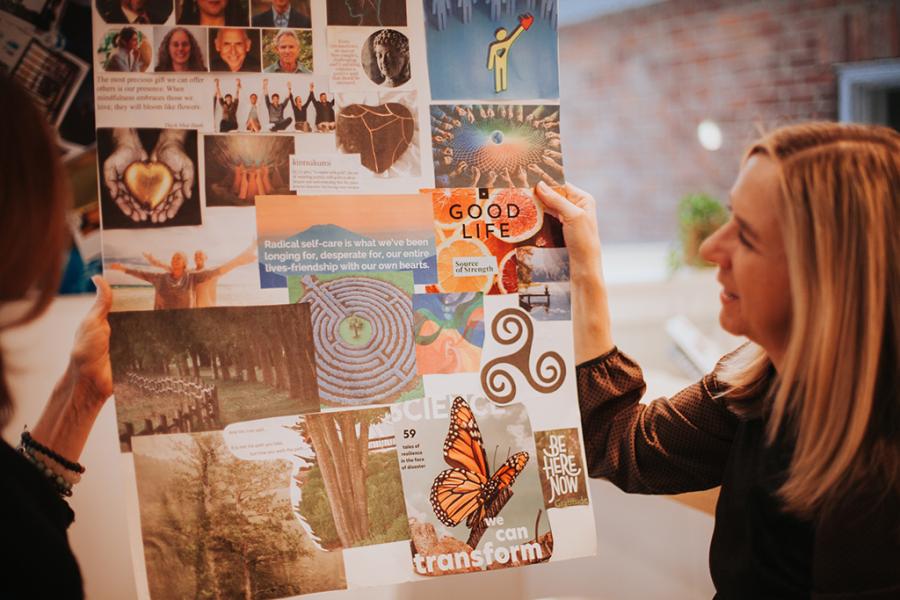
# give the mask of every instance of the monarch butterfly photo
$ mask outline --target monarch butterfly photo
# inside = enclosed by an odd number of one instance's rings
[[[530,455],[523,451],[512,454],[491,476],[482,437],[472,410],[463,398],[456,397],[451,409],[449,431],[443,447],[444,460],[452,467],[438,474],[431,487],[430,501],[435,514],[443,524],[450,527],[455,526],[465,519],[468,527],[473,528],[485,518],[497,514],[488,514],[492,504],[502,491],[510,488],[527,463]]]

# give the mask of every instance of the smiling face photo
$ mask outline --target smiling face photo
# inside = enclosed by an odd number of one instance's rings
[[[312,34],[311,30],[279,29],[263,30],[263,70],[267,73],[312,73],[313,65]]]
[[[201,72],[207,70],[206,51],[207,30],[199,28],[174,27],[176,28],[155,28],[154,37],[158,40],[156,62],[154,68],[156,72]]]
[[[258,30],[239,28],[210,29],[209,55],[210,59],[210,71],[217,72],[260,72],[260,35]]]

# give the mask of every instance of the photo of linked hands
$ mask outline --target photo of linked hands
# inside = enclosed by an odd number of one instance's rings
[[[149,154],[135,129],[120,128],[111,130],[112,150],[103,163],[103,179],[110,196],[124,215],[135,222],[163,223],[175,217],[186,200],[192,197],[195,173],[194,159],[184,150],[188,130],[162,130],[153,149]]]

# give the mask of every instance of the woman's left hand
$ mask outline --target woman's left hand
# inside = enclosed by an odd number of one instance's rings
[[[112,292],[110,286],[103,277],[95,275],[92,280],[98,290],[94,304],[82,322],[76,334],[70,360],[70,372],[75,377],[74,384],[83,388],[87,395],[86,400],[102,404],[113,392],[110,357],[109,358],[110,328],[107,317],[112,304]]]

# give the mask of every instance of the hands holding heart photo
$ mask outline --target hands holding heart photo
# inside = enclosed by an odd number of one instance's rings
[[[191,198],[195,174],[194,161],[185,150],[186,130],[162,130],[154,149],[148,154],[136,130],[132,129],[112,129],[113,150],[103,164],[103,178],[110,196],[124,215],[135,222],[163,223],[175,217],[185,200]]]

